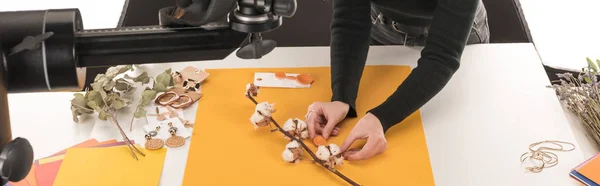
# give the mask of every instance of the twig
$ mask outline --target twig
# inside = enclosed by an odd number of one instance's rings
[[[124,140],[126,140],[129,147],[132,152],[133,155],[136,160],[139,160],[133,151],[134,150],[141,154],[143,156],[145,156],[145,154],[138,149],[131,141],[124,132],[123,130],[116,120],[117,119],[111,116],[112,121],[115,122],[115,123],[119,129],[120,132],[124,138]]]
[[[335,169],[326,165],[324,161],[317,158],[316,156],[308,147],[302,140],[290,134],[286,131],[282,129],[278,123],[271,117],[269,118],[281,133],[293,140],[296,141],[301,144],[301,145],[309,155],[313,158],[313,162],[317,162],[317,163],[338,176],[343,179],[347,182],[354,186],[359,186],[359,184],[355,182]],[[259,103],[248,93],[246,93],[246,97],[248,97],[253,103],[257,105]]]
[[[131,120],[130,123],[130,132],[132,132],[133,124],[135,118],[135,114],[136,112],[137,114],[139,107],[140,109],[139,104],[141,104],[143,100],[140,100],[138,104],[138,107],[136,107],[136,110],[135,110]]]
[[[110,107],[107,109],[112,121],[116,124],[119,129],[120,132],[127,144],[129,148],[132,153],[132,156],[137,160],[139,160],[133,151],[132,148],[134,149],[143,156],[145,156],[145,154],[135,147],[124,132],[124,131],[116,119],[116,115],[113,110]],[[103,98],[102,100],[104,103],[106,107],[108,107],[108,103]]]
[[[135,154],[135,153],[131,147],[131,145],[130,147],[128,142],[127,144],[129,149],[132,156],[137,160],[139,160]],[[115,125],[120,126],[113,120],[115,119],[112,119],[110,120],[114,122],[112,123],[115,123]],[[121,131],[121,135],[124,136],[122,132]],[[115,117],[113,116],[111,116],[111,118]]]

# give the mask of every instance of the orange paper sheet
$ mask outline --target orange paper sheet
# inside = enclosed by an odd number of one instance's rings
[[[70,147],[68,148],[79,148],[88,147],[100,144],[96,139],[92,139],[85,141]],[[66,153],[67,149],[64,150],[59,152],[58,152],[52,155],[53,156],[61,155],[65,153]]]
[[[600,158],[598,157],[596,157],[585,165],[583,166],[579,169],[577,171],[584,176],[589,179],[595,182],[600,184]]]
[[[96,148],[74,148],[68,149],[53,186],[81,186],[79,185],[92,186],[123,185],[132,186],[143,186],[158,185],[162,171],[163,166],[166,153],[166,149],[162,149],[153,151],[138,147],[147,156],[142,156],[138,154],[139,161],[133,158],[127,146],[116,146],[118,147]]]
[[[38,184],[36,174],[37,165],[33,164],[27,176],[22,180],[18,182],[11,182],[9,183],[13,186],[38,186]]]
[[[310,104],[315,101],[329,101],[331,97],[330,80],[330,69],[326,67],[318,68],[254,69],[239,69],[207,70],[211,75],[203,85],[202,89],[204,96],[199,102],[193,136],[184,177],[183,185],[189,186],[202,185],[348,185],[346,182],[317,164],[312,164],[309,154],[305,154],[305,160],[297,164],[290,164],[283,161],[281,155],[288,141],[283,138],[283,134],[276,132],[270,133],[268,127],[255,130],[249,119],[256,106],[244,95],[246,83],[253,82],[254,72],[270,72],[309,73],[316,79],[310,88],[302,89],[272,88],[261,88],[257,101],[262,102],[267,101],[273,103],[278,110],[274,115],[275,120],[281,124],[291,117],[303,119]],[[424,132],[419,111],[415,112],[401,123],[387,132],[388,150],[384,153],[368,160],[360,161],[345,161],[343,166],[336,168],[342,173],[358,183],[366,186],[408,185],[431,186],[434,182]],[[350,119],[340,124],[341,134],[337,137],[330,138],[329,143],[341,144],[359,119],[368,110],[382,103],[410,73],[410,68],[406,66],[369,66],[365,68],[360,88],[357,103],[359,118]],[[316,149],[308,139],[304,142],[316,153]]]

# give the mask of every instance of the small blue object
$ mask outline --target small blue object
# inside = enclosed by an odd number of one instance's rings
[[[569,175],[578,180],[582,183],[588,186],[600,186],[600,185],[599,185],[593,181],[589,179],[583,175],[579,173],[575,170],[572,170]]]

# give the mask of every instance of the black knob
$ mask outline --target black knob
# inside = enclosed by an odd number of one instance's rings
[[[291,17],[295,14],[297,6],[297,4],[296,0],[274,0],[273,7],[274,14],[277,15],[285,17]]]
[[[6,145],[0,154],[0,158],[3,162],[0,173],[3,177],[7,177],[9,181],[16,182],[20,181],[26,177],[30,171],[34,157],[33,150],[31,145],[27,139],[17,137]]]

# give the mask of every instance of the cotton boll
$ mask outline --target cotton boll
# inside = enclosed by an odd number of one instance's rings
[[[335,144],[329,144],[329,149],[331,153],[331,156],[338,156],[336,155],[340,154],[341,150],[340,152],[340,147]]]
[[[307,129],[308,127],[307,123],[302,120],[301,120],[297,118],[294,119],[297,124],[296,123],[296,127],[297,129],[302,131]]]
[[[282,155],[282,157],[285,162],[292,163],[296,161],[296,157],[294,157],[294,153],[289,149],[286,148],[283,152]]]
[[[296,141],[295,140],[290,142],[286,145],[286,148],[299,148],[300,146],[300,144]]]
[[[246,87],[246,95],[250,95],[251,96],[256,97],[257,95],[260,91],[259,87],[253,84],[247,84]]]
[[[274,107],[274,104],[276,103],[270,104],[267,102],[263,102],[258,104],[257,104],[255,109],[259,114],[264,116],[267,117],[271,117],[272,115],[276,110]]]
[[[292,119],[291,118],[287,120],[283,125],[283,130],[287,131],[288,132],[296,130],[296,127]]]
[[[296,118],[293,120],[296,126],[296,133],[298,137],[303,139],[307,139],[309,138],[308,127],[307,123],[297,118]]]
[[[270,123],[269,118],[266,117],[259,114],[260,113],[255,112],[251,117],[250,120],[253,125],[254,125],[255,129],[259,127],[263,127],[268,125]]]
[[[294,163],[299,162],[302,156],[302,149],[297,141],[292,141],[286,145],[286,149],[283,151],[282,156],[283,160],[289,163]]]
[[[344,164],[343,163],[344,157],[340,155],[336,156],[334,156],[334,159],[335,165],[339,166]]]
[[[319,159],[324,161],[328,161],[330,156],[331,156],[331,154],[329,150],[326,146],[319,146],[316,153],[315,154]]]
[[[310,138],[308,130],[305,130],[300,133],[300,137],[303,139],[307,139]]]

